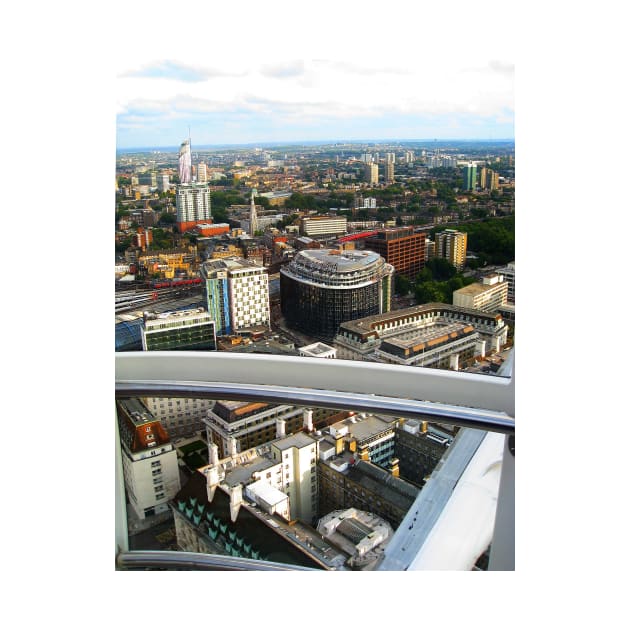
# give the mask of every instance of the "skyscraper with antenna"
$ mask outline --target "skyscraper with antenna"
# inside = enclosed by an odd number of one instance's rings
[[[192,161],[190,143],[190,137],[181,143],[179,153],[179,174],[180,184],[190,184],[192,181]]]
[[[208,186],[204,183],[196,183],[192,181],[192,159],[190,133],[189,128],[189,138],[183,141],[180,147],[179,158],[179,173],[180,183],[176,189],[177,223],[181,233],[193,228],[197,225],[212,222],[210,192]]]

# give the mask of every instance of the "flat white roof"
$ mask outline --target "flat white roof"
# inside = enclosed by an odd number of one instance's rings
[[[273,487],[264,480],[260,480],[246,486],[248,490],[254,494],[267,504],[273,506],[286,500],[288,495]]]

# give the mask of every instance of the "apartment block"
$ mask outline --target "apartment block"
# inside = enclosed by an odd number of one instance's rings
[[[253,262],[236,256],[208,261],[202,265],[201,274],[204,281],[204,291],[208,311],[215,320],[218,335],[232,334],[240,329],[257,326],[269,326],[270,317],[268,275],[265,268]]]
[[[466,259],[467,245],[467,233],[449,229],[435,235],[434,256],[447,259],[460,272],[464,267]]]
[[[180,489],[179,471],[176,452],[171,442],[169,435],[162,425],[139,399],[126,399],[116,401],[122,457],[123,475],[129,504],[133,515],[139,520],[168,511],[168,503]]]

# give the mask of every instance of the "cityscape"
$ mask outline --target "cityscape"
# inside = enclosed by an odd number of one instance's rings
[[[97,8],[77,4],[11,5],[6,22],[5,162],[9,288],[20,282],[18,309],[6,309],[9,377],[6,505],[19,508],[8,529],[9,619],[25,626],[60,620],[69,627],[108,623],[125,627],[145,622],[138,599],[121,590],[143,571],[158,569],[169,604],[150,608],[161,625],[181,624],[182,614],[203,608],[204,622],[317,627],[332,623],[497,627],[514,622],[619,624],[622,580],[613,580],[623,555],[622,473],[625,423],[614,423],[604,462],[584,467],[601,423],[620,416],[623,370],[588,366],[578,306],[587,286],[599,291],[611,275],[579,256],[567,274],[567,248],[594,240],[600,214],[623,235],[624,126],[622,5],[484,3],[332,2],[149,3],[141,1]],[[342,596],[343,612],[319,610],[320,596]],[[518,361],[516,352],[515,259],[520,263]],[[114,286],[106,267],[114,203]],[[36,491],[34,519],[25,504],[28,485]],[[607,248],[606,256],[622,270],[621,248]],[[519,415],[519,464],[515,467],[515,409]],[[623,358],[623,335],[606,358]],[[106,322],[114,291],[115,327]],[[569,310],[560,335],[554,323]],[[114,375],[114,423],[109,416]]]
[[[277,143],[197,147],[190,130],[179,146],[118,149],[116,159],[115,285],[116,354],[186,351],[207,355],[290,358],[424,369],[502,379],[515,341],[515,153],[513,140],[446,140]],[[124,482],[129,549],[199,553],[235,562],[245,560],[319,570],[382,570],[387,564],[388,545],[422,499],[434,491],[438,479],[464,449],[478,450],[481,432],[429,415],[413,417],[284,402],[139,395],[116,398],[121,469]],[[458,568],[487,571],[492,549],[492,531]]]

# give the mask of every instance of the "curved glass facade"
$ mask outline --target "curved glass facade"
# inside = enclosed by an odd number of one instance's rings
[[[298,254],[292,262],[280,272],[281,305],[283,316],[289,326],[313,337],[332,340],[342,322],[389,311],[393,268],[385,262],[383,258],[373,252],[361,251],[343,252],[339,250],[304,250]]]

